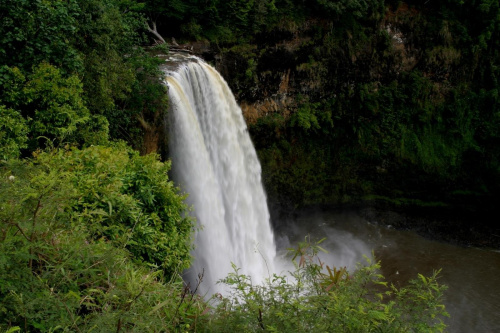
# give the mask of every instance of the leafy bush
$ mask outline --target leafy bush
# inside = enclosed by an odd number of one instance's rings
[[[383,281],[383,277],[377,273],[380,265],[369,260],[367,266],[359,266],[355,272],[349,274],[345,268],[330,268],[319,261],[314,261],[319,246],[304,242],[295,252],[294,259],[299,258],[290,277],[274,274],[265,285],[253,285],[250,277],[240,274],[237,269],[221,282],[231,287],[232,293],[229,297],[221,297],[214,316],[207,322],[211,332],[253,332],[265,330],[272,332],[442,332],[446,329],[441,317],[447,316],[444,306],[440,304],[445,287],[437,284],[437,273],[427,278],[421,275],[407,286],[399,289]]]
[[[166,174],[170,165],[159,162],[155,155],[141,157],[121,143],[113,147],[92,147],[82,150],[56,150],[36,153],[32,161],[9,160],[0,166],[0,329],[19,327],[25,331],[90,330],[106,332],[120,329],[145,332],[173,329],[184,323],[184,311],[198,311],[203,306],[179,308],[185,295],[178,272],[189,266],[191,242],[192,220],[185,216],[186,207]],[[197,302],[198,297],[191,297],[192,302]]]
[[[77,131],[78,127],[88,122],[90,114],[83,102],[82,95],[83,92],[81,83],[77,76],[71,76],[67,78],[63,77],[59,69],[46,63],[41,63],[30,76],[23,90],[23,101],[21,101],[25,108],[32,111],[24,115],[31,120],[30,128],[35,141],[39,136],[45,136],[51,139],[55,139],[59,141],[63,141]]]
[[[24,157],[38,148],[44,148],[46,144],[60,147],[61,141],[79,145],[104,144],[108,135],[108,125],[112,124],[109,133],[112,138],[126,140],[137,148],[141,148],[143,131],[139,119],[149,122],[154,129],[162,127],[150,120],[162,119],[162,112],[165,108],[165,88],[161,81],[163,74],[158,68],[159,59],[149,55],[141,46],[145,43],[145,20],[140,12],[144,6],[143,2],[114,0],[81,0],[55,1],[6,0],[1,3],[2,20],[0,27],[0,105],[19,112],[25,119],[30,133],[27,150],[21,151]]]
[[[28,128],[24,119],[19,113],[0,104],[0,160],[6,160],[10,158],[17,158],[20,154],[20,150],[27,147],[26,143],[27,141],[27,134]]]
[[[58,150],[37,155],[35,162],[44,169],[67,175],[67,180],[76,192],[72,197],[70,219],[84,223],[94,239],[104,238],[110,240],[115,246],[127,248],[135,258],[154,267],[161,267],[165,272],[169,276],[188,267],[190,261],[191,235],[193,223],[186,213],[188,208],[183,202],[184,197],[180,196],[177,189],[166,175],[170,167],[170,162],[161,163],[156,155],[141,156],[123,144],[117,144],[113,147],[91,147],[81,150]]]
[[[33,72],[26,76],[19,68],[3,66],[0,70],[3,77],[0,81],[0,99],[10,110],[10,120],[15,115],[26,127],[23,131],[16,134],[20,138],[27,138],[27,145],[23,144],[18,148],[27,148],[31,151],[48,146],[60,146],[64,143],[87,145],[107,142],[108,134],[108,124],[104,116],[92,116],[83,101],[83,86],[79,79],[76,75],[65,76],[60,69],[47,63],[41,63],[33,67]],[[16,131],[17,126],[13,126],[11,130]]]
[[[81,58],[71,41],[78,35],[77,19],[80,15],[79,1],[73,0],[63,1],[52,0],[42,1],[20,0],[5,0],[0,3],[0,12],[2,12],[2,21],[0,25],[0,61],[1,65],[16,66],[28,71],[34,65],[43,62],[48,62],[62,68],[67,72],[73,72],[81,68]]]

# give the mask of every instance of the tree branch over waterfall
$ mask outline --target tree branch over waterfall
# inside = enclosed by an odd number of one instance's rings
[[[162,36],[158,33],[155,21],[152,21],[152,27],[150,26],[148,22],[146,22],[146,27],[149,32],[156,36],[159,40],[156,41],[157,44],[165,44],[166,42]]]

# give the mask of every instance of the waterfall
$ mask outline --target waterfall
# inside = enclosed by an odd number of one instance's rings
[[[261,182],[261,166],[248,133],[247,127],[240,108],[227,84],[217,71],[199,58],[191,57],[183,62],[173,71],[168,71],[166,80],[169,90],[170,103],[169,118],[169,146],[172,163],[172,175],[175,182],[189,195],[187,202],[194,207],[193,213],[200,227],[195,233],[195,249],[193,253],[194,261],[192,266],[186,274],[188,280],[193,284],[200,273],[204,272],[203,281],[199,289],[202,294],[225,293],[224,287],[215,283],[232,271],[231,262],[241,269],[241,273],[251,276],[253,282],[258,283],[273,273],[274,260],[276,251],[265,194]]]

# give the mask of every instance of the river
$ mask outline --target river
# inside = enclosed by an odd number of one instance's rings
[[[500,251],[461,247],[424,238],[414,232],[397,230],[388,226],[382,226],[373,221],[369,221],[352,212],[345,213],[318,211],[304,211],[285,221],[280,221],[276,234],[278,250],[281,254],[289,247],[295,245],[307,235],[311,235],[311,241],[327,237],[321,246],[329,251],[321,259],[331,266],[346,266],[353,270],[357,262],[364,262],[363,255],[369,255],[373,252],[382,265],[381,272],[387,280],[397,285],[403,285],[412,279],[416,278],[418,273],[428,276],[435,270],[442,269],[439,282],[448,286],[444,302],[450,317],[445,319],[449,332],[465,333],[476,332],[500,332]]]

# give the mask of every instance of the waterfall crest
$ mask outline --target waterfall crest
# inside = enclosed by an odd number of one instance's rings
[[[170,100],[169,122],[170,140],[169,147],[171,155],[173,178],[189,196],[187,202],[194,207],[194,214],[201,229],[196,231],[195,238],[194,263],[187,273],[187,278],[192,284],[196,281],[198,274],[204,272],[203,282],[200,288],[201,293],[210,295],[216,292],[224,293],[224,287],[215,283],[232,271],[231,262],[241,269],[241,272],[252,277],[252,282],[260,282],[274,271],[274,261],[276,250],[266,199],[261,180],[261,167],[248,133],[247,127],[240,108],[227,84],[216,70],[198,58],[191,57],[190,61],[182,63],[175,71],[166,73]]]

